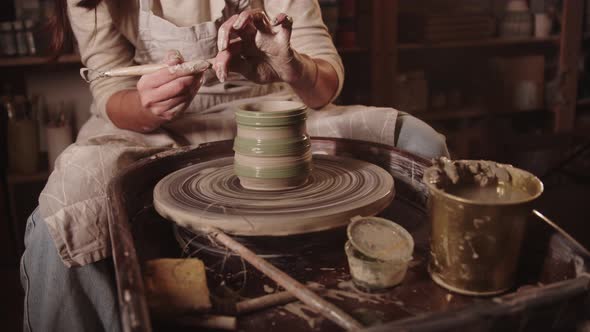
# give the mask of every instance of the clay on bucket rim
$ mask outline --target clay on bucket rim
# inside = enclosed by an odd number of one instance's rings
[[[490,206],[502,206],[517,205],[534,201],[535,200],[540,197],[544,190],[544,185],[542,181],[532,173],[526,171],[508,164],[497,163],[492,161],[480,160],[480,162],[486,162],[495,164],[506,169],[510,173],[512,177],[519,176],[520,180],[528,182],[529,186],[534,186],[535,193],[530,195],[530,197],[518,200],[503,202],[491,202],[480,200],[469,199],[452,194],[438,187],[436,182],[427,181],[431,173],[437,171],[437,166],[431,166],[424,171],[423,181],[429,189],[431,193],[454,200],[461,203],[473,205]],[[476,160],[457,160],[454,162],[471,162]],[[516,184],[510,184],[514,186]]]

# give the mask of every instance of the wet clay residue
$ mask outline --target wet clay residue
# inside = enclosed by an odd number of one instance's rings
[[[512,202],[524,200],[532,196],[525,189],[514,185],[513,174],[508,170],[506,165],[502,165],[491,161],[475,160],[470,160],[452,161],[444,157],[434,160],[433,166],[425,174],[425,181],[450,194],[467,199],[487,202],[491,203]]]
[[[366,255],[370,255],[371,258],[385,260],[400,258],[404,259],[411,254],[411,246],[406,236],[400,233],[396,228],[380,223],[367,221],[357,227],[353,227],[350,232],[350,236],[354,239],[353,245],[357,245],[361,247],[361,252]]]
[[[426,181],[437,186],[440,190],[453,185],[475,185],[481,187],[497,185],[499,182],[510,183],[512,178],[509,172],[501,165],[492,162],[480,160],[472,160],[452,161],[447,158],[444,157],[434,160],[433,166],[435,170],[428,172]]]
[[[363,292],[357,289],[351,280],[346,281],[342,280],[337,285],[337,289],[327,288],[321,284],[314,282],[305,283],[308,287],[317,292],[324,298],[339,301],[357,300],[359,303],[376,304],[383,304],[394,303],[403,308],[404,303],[391,298],[383,293],[372,294]],[[313,329],[317,327],[325,319],[316,310],[298,301],[283,305],[282,309],[302,319]]]

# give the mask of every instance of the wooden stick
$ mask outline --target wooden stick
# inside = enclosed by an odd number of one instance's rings
[[[236,304],[236,312],[239,314],[247,313],[267,308],[272,306],[285,304],[298,300],[295,296],[288,291],[283,291],[285,292],[280,292],[242,301]]]
[[[590,256],[590,251],[587,249],[580,243],[568,233],[559,226],[554,222],[537,210],[533,209],[533,214],[539,218],[540,220],[544,222],[560,234],[574,245],[574,247],[586,256]]]
[[[298,300],[295,296],[288,291],[284,291],[270,294],[255,298],[248,299],[241,301],[236,304],[235,311],[238,314],[242,314],[249,313],[255,311],[260,310],[274,306],[281,305],[293,302]],[[321,288],[315,288],[317,287],[307,286],[312,290],[320,292]]]
[[[328,302],[285,273],[268,262],[218,229],[214,228],[207,228],[205,231],[219,242],[239,255],[260,271],[283,287],[302,302],[316,310],[322,315],[347,330],[360,330],[362,325],[336,306]]]
[[[259,310],[278,305],[286,304],[297,300],[297,298],[288,291],[280,292],[259,297],[245,300],[241,301],[236,304],[236,312],[239,314],[243,314],[248,313]]]
[[[174,323],[182,326],[193,327],[197,327],[217,329],[228,330],[237,330],[237,322],[236,317],[229,316],[209,315],[204,315],[202,316],[184,316],[175,318],[170,321]]]

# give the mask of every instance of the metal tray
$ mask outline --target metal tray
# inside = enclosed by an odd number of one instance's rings
[[[395,177],[396,195],[394,202],[381,214],[405,227],[415,238],[414,259],[403,283],[399,286],[380,294],[367,296],[348,287],[349,278],[344,250],[345,230],[337,230],[329,234],[318,234],[325,246],[300,255],[294,260],[280,266],[301,282],[314,282],[341,295],[327,298],[365,324],[370,331],[408,330],[413,331],[454,331],[460,329],[471,331],[494,331],[517,330],[522,331],[571,330],[590,317],[589,299],[590,277],[587,270],[590,258],[582,252],[565,236],[535,219],[530,220],[519,265],[517,285],[507,295],[490,298],[475,298],[450,293],[432,282],[427,272],[429,227],[426,216],[427,191],[421,180],[424,168],[430,165],[428,161],[392,147],[360,141],[326,138],[314,138],[311,145],[314,153],[347,156],[371,162],[389,171]],[[151,321],[145,298],[141,274],[142,263],[149,259],[164,257],[180,257],[182,253],[176,240],[171,223],[162,218],[153,210],[152,191],[156,183],[167,174],[190,164],[233,155],[232,141],[223,141],[169,151],[137,162],[121,172],[109,185],[109,197],[112,204],[109,220],[119,299],[119,306],[124,331],[169,330],[173,327]],[[248,331],[278,330],[287,331],[318,330],[339,331],[339,327],[322,317],[309,321],[287,312],[281,306],[238,317],[239,330]],[[274,283],[247,265],[248,281],[241,295],[251,297],[266,295],[265,290]],[[207,275],[210,289],[218,287],[216,277]],[[206,264],[212,258],[202,253]],[[305,244],[308,238],[294,239]],[[277,239],[266,239],[266,244]]]

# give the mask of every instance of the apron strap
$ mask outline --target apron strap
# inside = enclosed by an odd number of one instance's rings
[[[139,7],[140,11],[143,11],[150,12],[152,7],[152,0],[140,0],[139,3]]]

